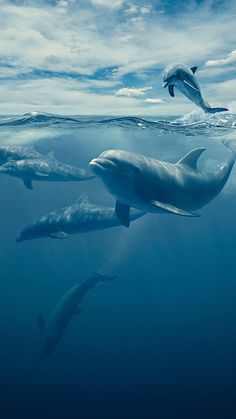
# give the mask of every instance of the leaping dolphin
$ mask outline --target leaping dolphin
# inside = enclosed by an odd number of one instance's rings
[[[89,180],[95,177],[86,170],[74,167],[67,164],[60,163],[56,160],[52,160],[45,158],[39,159],[29,159],[13,161],[9,161],[1,166],[0,167],[0,173],[7,174],[11,176],[21,178],[27,189],[33,189],[32,182],[33,180],[38,181],[48,181],[59,182],[78,181]]]
[[[134,207],[146,212],[170,213],[185,216],[198,216],[193,211],[198,210],[208,203],[216,196],[217,196],[227,181],[235,161],[236,156],[233,152],[230,158],[216,170],[210,173],[206,173],[198,170],[196,165],[199,157],[205,149],[199,148],[193,150],[174,164],[120,150],[109,150],[102,153],[99,157],[94,159],[90,162],[90,166],[96,175],[101,178],[107,189],[116,198],[116,213],[118,218],[125,226],[129,227],[129,215],[130,207]]]
[[[16,240],[18,242],[46,237],[57,239],[65,239],[74,234],[83,233],[111,228],[122,224],[118,219],[115,212],[115,209],[111,207],[105,207],[92,204],[85,197],[79,197],[77,202],[70,206],[43,216],[38,220],[25,228]],[[130,222],[143,216],[145,214],[138,210],[133,209],[130,214]]]
[[[81,285],[77,285],[72,288],[64,294],[64,295],[57,303],[46,321],[44,319],[40,314],[38,320],[38,324],[41,332],[44,338],[43,348],[41,355],[41,361],[55,350],[63,336],[73,316],[81,312],[79,305],[85,294],[99,282],[104,281],[110,281],[116,278],[116,276],[100,275],[102,274],[95,273]]]
[[[163,79],[164,83],[163,88],[168,86],[169,94],[174,98],[174,86],[184,95],[198,106],[202,108],[205,112],[212,113],[227,111],[229,109],[222,107],[218,107],[212,108],[202,97],[200,87],[194,75],[197,69],[196,65],[190,69],[183,64],[169,64],[165,69],[163,75]]]

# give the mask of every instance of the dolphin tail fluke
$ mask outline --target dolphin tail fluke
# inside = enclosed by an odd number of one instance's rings
[[[223,107],[214,107],[216,108],[207,107],[205,110],[206,112],[211,113],[215,113],[228,111],[228,109]]]

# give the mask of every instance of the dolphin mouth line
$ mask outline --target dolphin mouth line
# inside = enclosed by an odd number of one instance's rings
[[[96,168],[108,171],[112,171],[117,168],[116,164],[111,160],[106,158],[96,158],[92,160],[91,160],[89,164],[89,165],[92,169],[96,169]]]
[[[166,88],[167,87],[169,83],[168,82],[164,82],[163,84],[163,88]]]

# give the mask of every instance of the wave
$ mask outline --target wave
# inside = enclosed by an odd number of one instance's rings
[[[89,117],[75,116],[67,116],[36,112],[27,113],[21,116],[13,117],[2,117],[0,120],[0,126],[11,127],[23,126],[47,127],[77,128],[79,127],[83,128],[91,126],[101,127],[110,126],[125,128],[144,129],[156,129],[165,132],[171,132],[189,136],[193,136],[202,134],[207,135],[220,135],[236,129],[236,114],[225,113],[209,115],[200,110],[196,110],[179,118],[175,118],[160,120],[156,120],[152,118],[145,118],[129,116],[127,117],[103,117],[93,116]]]
[[[48,126],[55,125],[63,123],[79,123],[78,119],[76,118],[69,117],[65,116],[61,116],[48,113],[32,112],[25,114],[21,116],[12,117],[4,118],[0,119],[0,126],[6,126],[37,125]]]

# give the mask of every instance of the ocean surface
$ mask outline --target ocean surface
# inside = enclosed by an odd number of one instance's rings
[[[196,218],[149,214],[131,224],[130,228],[118,227],[107,230],[71,236],[66,240],[55,240],[48,238],[17,243],[15,240],[24,227],[43,215],[71,204],[81,195],[86,195],[93,204],[114,206],[114,201],[99,179],[72,183],[34,182],[34,190],[27,190],[19,179],[1,174],[0,245],[0,419],[236,419],[236,166],[223,191],[208,205],[199,211],[202,217]],[[236,144],[236,115],[225,113],[209,116],[197,111],[181,118],[175,116],[162,119],[158,117],[68,117],[33,112],[22,116],[0,116],[0,145],[27,145],[45,155],[52,152],[59,161],[86,169],[90,160],[106,149],[121,149],[172,162],[176,162],[188,152],[197,147],[207,148],[199,160],[199,169],[212,170],[231,155],[221,140],[229,139]],[[65,292],[74,285],[83,282],[94,272],[114,273],[118,277],[112,282],[98,284],[81,302],[82,312],[74,317],[59,346],[47,359],[40,363],[42,339],[36,323],[39,312],[46,317]]]

